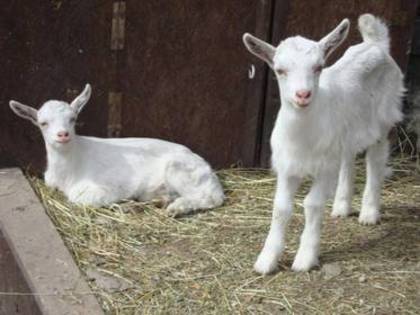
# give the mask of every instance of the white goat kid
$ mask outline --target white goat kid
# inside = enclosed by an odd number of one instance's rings
[[[47,169],[45,173],[46,185],[62,190],[71,202],[84,205],[103,206],[126,199],[136,199],[144,201],[159,198],[171,202],[167,208],[170,215],[174,216],[191,212],[200,209],[206,209],[220,206],[224,199],[223,189],[218,179],[207,162],[184,146],[156,139],[142,138],[131,138],[109,139],[81,136],[76,135],[74,126],[77,116],[90,98],[91,89],[87,84],[84,90],[71,104],[60,101],[48,101],[38,110],[11,100],[10,107],[18,115],[29,120],[40,128],[46,145],[47,157]]]
[[[340,169],[332,216],[346,216],[350,213],[353,190],[353,168],[356,154],[366,149],[367,179],[359,221],[363,224],[375,224],[379,219],[380,193],[385,174],[388,155],[388,136],[389,129],[402,119],[401,107],[404,90],[402,73],[389,54],[389,42],[388,29],[380,20],[369,14],[359,16],[359,29],[363,38],[363,42],[348,49],[340,60],[330,67],[324,68],[325,61],[332,51],[343,42],[348,33],[350,23],[348,19],[343,20],[333,31],[318,42],[298,36],[289,38],[281,42],[277,48],[248,34],[244,34],[244,43],[249,51],[265,61],[274,71],[278,81],[281,97],[281,106],[271,138],[272,165],[277,175],[277,183],[271,227],[263,249],[254,266],[257,272],[265,274],[275,271],[285,245],[285,230],[292,213],[294,195],[303,177],[308,176],[313,177],[313,185],[304,200],[305,224],[299,248],[292,267],[296,271],[305,271],[318,264],[320,238],[323,210],[326,201],[333,192]]]

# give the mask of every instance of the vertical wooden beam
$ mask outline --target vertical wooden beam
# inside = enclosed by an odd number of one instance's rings
[[[259,158],[261,142],[261,132],[263,125],[263,118],[265,103],[265,96],[266,92],[268,68],[266,64],[250,55],[250,62],[248,65],[248,77],[249,81],[247,91],[246,118],[244,133],[245,140],[241,155],[243,158],[242,162],[244,166],[257,166]],[[264,40],[269,41],[271,37],[272,18],[273,16],[274,0],[258,1],[256,11],[256,24],[254,34],[258,37]]]
[[[118,1],[113,4],[113,12],[111,32],[111,50],[120,50],[124,49],[125,39],[125,25],[126,5],[125,1]]]
[[[270,167],[270,158],[271,154],[270,139],[272,131],[280,106],[280,100],[277,82],[274,74],[272,71],[268,71],[267,75],[266,94],[263,105],[264,109],[262,117],[259,152],[258,161],[258,165],[264,167]],[[283,39],[286,34],[287,20],[287,16],[289,12],[289,0],[279,0],[274,2],[272,21],[272,25],[269,42],[275,46]]]
[[[120,137],[122,126],[123,95],[122,93],[121,82],[124,69],[124,55],[126,27],[126,1],[117,1],[113,3],[113,12],[111,30],[111,36],[110,47],[112,58],[112,63],[110,66],[111,89],[108,93],[108,122],[107,131],[108,137]]]

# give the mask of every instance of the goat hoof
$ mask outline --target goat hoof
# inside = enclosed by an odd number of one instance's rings
[[[332,212],[331,213],[331,217],[336,218],[347,218],[352,212],[350,208],[350,210],[341,208],[334,208]]]
[[[331,214],[332,217],[335,218],[343,218],[347,217],[352,213],[352,209],[350,205],[347,203],[335,203],[333,206],[333,210]]]
[[[305,255],[300,255],[298,254],[295,258],[295,259],[292,265],[292,270],[296,272],[304,272],[308,271],[314,267],[319,265],[318,258],[316,257]]]
[[[189,205],[188,200],[185,199],[181,197],[172,202],[167,208],[167,212],[169,216],[174,217],[180,216],[180,215],[188,213],[190,208]]]
[[[169,217],[177,217],[183,214],[185,210],[178,208],[171,207],[173,208],[168,207],[167,209],[167,213]]]
[[[278,268],[278,260],[276,256],[272,254],[267,254],[263,252],[261,252],[257,260],[254,265],[254,270],[258,273],[264,275],[266,275],[274,273]]]
[[[341,209],[334,208],[331,214],[331,217],[334,218],[345,218],[349,216],[350,212],[345,209]]]
[[[380,213],[376,211],[374,212],[369,211],[364,211],[362,210],[359,216],[359,218],[358,220],[360,224],[365,225],[372,225],[377,224],[380,220]]]

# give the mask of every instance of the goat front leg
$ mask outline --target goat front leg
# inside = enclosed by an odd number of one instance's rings
[[[380,198],[382,185],[385,178],[387,168],[386,165],[388,160],[389,150],[389,140],[385,137],[374,145],[368,148],[366,155],[366,160],[367,178],[362,201],[362,206],[359,218],[359,223],[364,224],[376,224],[380,219]]]
[[[323,176],[315,179],[310,191],[304,200],[305,226],[301,236],[299,248],[292,267],[292,270],[297,271],[307,271],[318,264],[318,260],[323,213],[326,200],[329,194],[329,190],[331,182],[331,177]]]
[[[354,181],[355,159],[355,155],[351,154],[346,154],[348,155],[343,155],[341,162],[338,182],[333,205],[333,210],[331,214],[332,217],[346,217],[350,214],[352,210],[351,205],[354,189]]]
[[[120,193],[117,189],[113,189],[103,185],[99,185],[95,183],[88,181],[84,181],[75,185],[68,191],[67,196],[70,201],[76,204],[87,206],[99,207],[108,205],[123,198],[118,196],[119,192]]]
[[[47,170],[44,174],[44,176],[45,184],[49,187],[54,189],[58,189],[59,187],[56,174],[54,174],[51,170]]]
[[[296,191],[299,186],[301,179],[296,177],[290,177],[282,175],[278,175],[276,192],[275,194],[274,205],[270,230],[265,242],[263,249],[259,255],[254,267],[255,271],[261,274],[268,274],[274,272],[278,267],[278,261],[280,258],[284,249],[285,243],[285,231],[293,210],[293,198]]]

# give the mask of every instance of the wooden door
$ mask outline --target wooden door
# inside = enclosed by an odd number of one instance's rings
[[[233,165],[255,166],[263,96],[266,74],[264,64],[255,61],[245,49],[242,43],[242,34],[247,31],[256,33],[264,38],[268,36],[271,7],[271,1],[237,0],[216,2],[212,1],[181,0],[177,1],[155,0],[142,2],[141,6],[127,1],[126,16],[126,40],[124,77],[122,81],[123,106],[122,111],[122,136],[157,137],[184,144],[208,160],[216,167],[227,167]],[[255,76],[249,80],[249,68],[250,64],[255,64]]]

